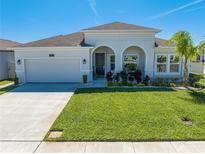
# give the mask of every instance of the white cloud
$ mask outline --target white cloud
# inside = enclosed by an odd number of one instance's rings
[[[99,16],[96,6],[96,0],[88,0],[90,7],[97,18]]]
[[[181,6],[168,11],[155,15],[150,17],[149,20],[152,20],[164,17],[168,15],[172,14],[176,12],[184,9],[189,7],[203,2],[205,0],[196,0],[192,2]]]
[[[202,6],[195,8],[187,10],[186,12],[191,12],[196,11],[201,9],[205,9],[205,5],[203,6]]]

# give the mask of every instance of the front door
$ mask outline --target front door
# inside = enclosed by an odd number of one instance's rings
[[[96,77],[104,77],[105,75],[105,53],[96,53],[95,56],[95,62],[96,68],[95,73],[96,71]]]

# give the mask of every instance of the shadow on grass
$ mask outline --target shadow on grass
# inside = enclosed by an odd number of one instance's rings
[[[118,87],[120,88],[80,88],[75,91],[75,94],[88,93],[102,93],[107,92],[105,93],[112,92],[166,92],[177,91],[171,88],[122,88]]]

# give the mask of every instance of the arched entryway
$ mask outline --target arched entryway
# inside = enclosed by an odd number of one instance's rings
[[[115,54],[114,52],[110,47],[106,46],[102,46],[95,48],[92,55],[93,65],[93,77],[96,78],[103,78],[105,77],[107,72],[111,71],[114,72],[115,70]]]
[[[129,47],[124,50],[122,60],[123,60],[122,63],[123,67],[122,65],[123,70],[130,71],[134,71],[139,70],[141,71],[143,76],[144,76],[145,72],[145,66],[146,62],[145,62],[146,60],[145,55],[146,57],[144,50],[141,48],[137,46],[131,46]]]

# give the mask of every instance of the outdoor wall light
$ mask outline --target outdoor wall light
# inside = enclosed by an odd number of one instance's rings
[[[19,65],[21,64],[21,60],[19,58],[17,61],[18,66]]]
[[[86,64],[86,59],[83,59],[83,64]]]
[[[55,54],[49,54],[49,57],[55,57]]]

